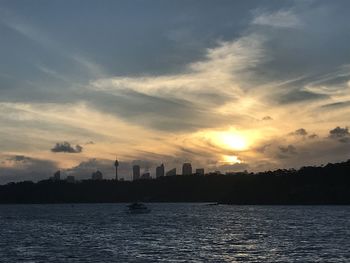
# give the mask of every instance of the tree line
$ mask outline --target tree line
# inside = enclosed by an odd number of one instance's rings
[[[257,173],[236,173],[216,175],[212,174],[205,175],[171,176],[162,177],[154,180],[123,181],[109,180],[96,181],[87,179],[76,183],[69,183],[65,181],[57,181],[45,180],[34,183],[29,181],[10,183],[0,186],[0,203],[75,203],[130,202],[136,201],[149,202],[214,202],[228,204],[247,204],[280,205],[288,204],[295,205],[330,204],[350,204],[350,160],[345,162],[316,167],[303,167],[297,170],[291,169],[282,169]]]

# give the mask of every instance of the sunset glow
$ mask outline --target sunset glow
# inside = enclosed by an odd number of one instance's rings
[[[2,181],[45,178],[60,168],[63,174],[85,178],[97,169],[103,170],[107,179],[114,176],[113,164],[116,154],[120,162],[119,170],[126,180],[131,180],[131,166],[137,163],[153,172],[160,163],[164,163],[166,171],[175,168],[180,171],[184,162],[192,162],[193,169],[203,168],[207,171],[246,170],[255,171],[316,165],[349,159],[350,125],[350,49],[346,42],[348,14],[341,14],[345,8],[327,8],[333,3],[305,1],[275,4],[257,1],[242,5],[231,0],[218,5],[213,1],[207,5],[193,2],[171,6],[140,2],[136,5],[142,12],[135,14],[135,6],[117,1],[96,7],[94,3],[84,12],[72,4],[72,12],[62,12],[66,8],[64,1],[57,3],[62,16],[49,1],[39,8],[23,3],[23,7],[6,0],[0,7],[0,33],[3,39],[0,51],[3,63],[0,69],[0,173]],[[130,16],[116,15],[121,10]],[[65,19],[53,19],[53,14]]]
[[[227,164],[231,164],[242,163],[241,159],[240,161],[237,156],[234,156],[230,155],[232,156],[225,155],[224,158],[223,162]]]
[[[229,133],[223,133],[219,135],[219,137],[220,143],[226,147],[233,150],[243,150],[247,149],[248,145],[247,141],[244,137],[237,134]]]
[[[122,262],[322,262],[350,262],[350,4],[350,0],[220,0],[49,0],[0,0],[0,176],[1,262]]]

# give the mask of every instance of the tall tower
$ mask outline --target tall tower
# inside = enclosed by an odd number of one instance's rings
[[[134,165],[133,168],[133,179],[134,181],[140,179],[140,166],[138,165]]]
[[[191,163],[185,163],[183,164],[182,173],[184,175],[192,175],[192,167]]]
[[[162,164],[156,168],[156,178],[163,177],[165,173],[165,171],[164,164]]]
[[[118,169],[119,163],[117,159],[117,156],[114,164],[115,168],[115,180],[118,180]]]

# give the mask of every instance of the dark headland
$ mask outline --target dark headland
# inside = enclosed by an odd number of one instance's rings
[[[318,167],[304,167],[298,170],[291,169],[270,171],[258,173],[236,173],[221,175],[212,175],[165,176],[157,179],[130,181],[102,180],[84,180],[74,183],[46,180],[35,183],[29,181],[5,184],[0,186],[0,203],[71,203],[130,202],[134,201],[153,202],[216,202],[226,204],[290,205],[337,204],[350,204],[350,159],[349,161]]]

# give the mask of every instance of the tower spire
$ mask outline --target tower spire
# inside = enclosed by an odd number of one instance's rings
[[[115,168],[115,180],[119,181],[118,180],[118,169],[119,163],[116,155],[116,159],[114,164]]]

